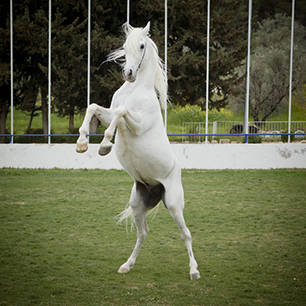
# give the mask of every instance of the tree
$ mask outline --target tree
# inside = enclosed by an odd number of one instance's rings
[[[86,79],[87,75],[87,65],[85,60],[87,49],[87,35],[86,28],[87,22],[82,11],[80,15],[72,6],[65,3],[66,9],[62,5],[57,6],[54,16],[54,20],[52,24],[52,29],[54,33],[52,41],[52,72],[53,98],[54,96],[53,106],[60,117],[68,116],[69,120],[69,132],[74,134],[74,115],[77,109],[83,110],[86,105],[86,93],[87,83]]]
[[[255,22],[260,22],[260,23],[264,20],[268,18],[273,18],[277,14],[285,14],[290,17],[292,13],[292,0],[253,0],[253,17]],[[303,0],[295,0],[295,20],[299,22],[304,26],[306,26],[306,17],[305,19],[306,11],[306,2]]]
[[[29,10],[25,10],[23,4],[16,0],[14,1],[13,12],[14,23],[13,28],[14,40],[13,49],[14,59],[13,70],[14,86],[13,95],[14,106],[17,108],[25,109],[25,105],[33,105],[29,102],[35,91],[37,94],[37,83],[35,80],[40,79],[40,75],[33,71],[33,61],[35,57],[33,54],[30,58],[28,55],[29,41],[24,39],[24,32],[32,30],[23,25],[19,27],[29,15]],[[0,133],[5,135],[6,129],[6,118],[9,111],[11,95],[10,92],[10,68],[10,19],[9,15],[10,11],[10,3],[8,1],[0,4],[0,38],[0,86],[1,90],[0,101]],[[29,75],[30,70],[33,77],[32,79]],[[34,5],[37,4],[39,6],[38,0]],[[36,11],[36,8],[31,7]]]
[[[39,91],[41,95],[41,103],[43,133],[48,134],[48,107],[47,103],[48,83],[48,75],[44,68],[47,67],[48,57],[48,4],[44,1],[29,1],[27,4],[22,1],[14,1],[14,10],[15,14],[14,21],[14,57],[16,64],[14,68],[17,72],[17,77],[14,81],[17,90],[20,94],[20,103],[19,108],[24,111],[32,112],[36,108],[35,104]]]
[[[0,88],[1,92],[0,99],[0,134],[6,134],[6,118],[8,111],[10,103],[10,39],[9,16],[9,2],[4,2],[0,4]],[[4,137],[1,137],[0,142],[4,142]]]
[[[52,24],[53,37],[52,42],[52,81],[55,111],[62,117],[69,116],[69,129],[72,134],[74,131],[74,115],[85,110],[87,106],[87,77],[88,69],[87,65],[88,55],[88,1],[80,0],[76,1],[72,0],[64,2],[58,0]],[[110,22],[112,17],[116,20],[115,15],[120,16],[118,9],[122,7],[122,4],[115,1],[107,3],[103,2],[103,7],[101,1],[92,0],[91,33],[91,65],[90,69],[91,73],[91,102],[95,102],[106,107],[110,105],[112,95],[118,88],[122,81],[121,74],[115,74],[117,67],[101,66],[102,62],[105,61],[110,50],[119,47],[118,40],[118,23],[114,28],[114,23]],[[109,13],[112,12],[113,16]]]
[[[269,116],[279,110],[286,105],[287,98],[289,94],[289,77],[290,55],[291,23],[291,18],[280,14],[276,14],[274,19],[268,18],[258,25],[258,29],[254,32],[252,42],[250,81],[250,102],[249,107],[251,116],[257,121],[266,121]],[[306,81],[306,77],[305,73],[306,67],[306,57],[305,55],[306,43],[305,39],[306,35],[306,28],[296,21],[294,35],[294,50],[293,67],[292,90],[294,92],[299,89]],[[241,108],[244,104],[244,90],[241,90],[240,96],[233,98],[235,107]]]
[[[206,59],[207,29],[207,1],[192,0],[188,1],[174,0],[168,3],[168,48],[169,94],[172,101],[181,105],[190,104],[198,104],[203,106],[202,102],[206,95]],[[231,92],[233,85],[237,81],[236,76],[233,72],[245,56],[247,43],[246,42],[246,8],[240,1],[230,0],[232,1],[216,0],[211,3],[210,61],[210,108],[220,109],[226,105],[228,96]],[[132,5],[132,13],[131,20],[137,20],[136,25],[144,25],[148,19],[152,21],[152,37],[159,47],[160,52],[163,58],[164,40],[164,1],[148,0],[150,1],[141,1],[137,4]],[[220,97],[217,101],[212,99],[214,92]]]
[[[74,127],[74,113],[84,111],[87,105],[87,20],[87,10],[88,0],[69,0],[65,1],[59,0],[52,0],[52,59],[51,64],[52,74],[52,111],[63,117],[69,116],[69,128],[73,133]],[[29,127],[33,116],[37,110],[42,110],[43,133],[48,133],[48,14],[49,10],[47,1],[17,1],[13,1],[14,18],[14,106],[31,114]],[[91,79],[92,97],[95,102],[102,101],[103,105],[109,105],[111,97],[110,92],[114,92],[120,85],[121,78],[116,81],[107,79],[108,74],[116,75],[114,67],[103,67],[105,73],[102,78],[98,75],[100,64],[106,59],[108,51],[118,47],[118,25],[123,23],[124,18],[114,26],[110,20],[117,20],[122,9],[122,5],[119,1],[103,2],[107,8],[103,8],[101,1],[92,0],[92,16],[93,20],[92,33],[92,42],[91,71],[95,73]],[[1,6],[1,23],[0,34],[2,38],[1,53],[1,79],[0,86],[5,94],[1,95],[1,132],[5,133],[6,118],[10,105],[10,74],[9,2]],[[41,107],[37,108],[36,101],[38,93],[41,97]],[[112,33],[104,29],[104,25],[112,24]],[[108,100],[100,99],[106,93]],[[110,11],[116,16],[111,17]],[[103,78],[103,87],[100,85]]]
[[[52,86],[53,110],[60,116],[70,116],[70,130],[73,131],[73,115],[84,110],[87,105],[87,44],[88,0],[52,0]],[[183,105],[189,103],[202,105],[206,94],[207,1],[197,0],[172,0],[168,5],[168,48],[169,92],[171,100],[175,103]],[[14,94],[18,92],[20,99],[20,109],[34,114],[37,110],[36,95],[41,92],[44,133],[47,133],[47,96],[48,74],[48,5],[46,1],[25,1],[15,0],[14,5],[14,47],[15,63]],[[246,54],[247,3],[236,0],[214,0],[211,4],[210,63],[210,108],[220,109],[226,105],[228,96],[233,93],[240,77],[233,73]],[[91,102],[95,102],[108,108],[115,90],[123,83],[120,68],[110,62],[102,65],[110,51],[122,46],[123,38],[120,34],[120,27],[126,20],[126,3],[118,0],[92,0],[91,57]],[[141,0],[131,2],[130,20],[133,26],[144,26],[150,19],[152,37],[159,47],[160,57],[164,58],[164,0]],[[9,38],[5,39],[4,53],[1,53],[1,61],[6,63],[4,76],[7,83],[9,74],[8,68]],[[5,9],[1,10],[1,25],[6,22],[6,33],[8,33],[9,8],[7,3]],[[6,108],[1,108],[5,117],[10,105],[6,101]],[[216,94],[220,96],[217,101],[211,97]]]

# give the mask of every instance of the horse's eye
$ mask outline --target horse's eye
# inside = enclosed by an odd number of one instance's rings
[[[141,44],[140,47],[140,49],[144,49],[144,44]]]

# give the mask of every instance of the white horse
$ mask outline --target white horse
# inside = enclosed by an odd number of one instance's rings
[[[186,245],[190,261],[190,279],[199,279],[200,275],[197,269],[197,263],[193,255],[191,234],[187,227],[183,216],[184,196],[181,180],[181,169],[176,158],[173,153],[165,130],[158,98],[162,101],[166,101],[167,91],[166,80],[162,62],[158,55],[156,44],[148,37],[150,26],[150,21],[145,28],[134,28],[125,23],[123,27],[126,37],[126,41],[122,48],[111,53],[108,60],[118,60],[123,57],[123,74],[126,81],[114,94],[110,108],[108,109],[92,104],[88,107],[84,121],[79,130],[80,136],[77,142],[77,152],[81,153],[86,151],[88,147],[88,141],[86,137],[89,131],[89,122],[94,114],[108,127],[105,132],[104,138],[100,145],[99,154],[104,155],[108,154],[112,148],[111,140],[117,127],[115,143],[116,156],[121,164],[134,180],[129,205],[121,215],[120,221],[132,216],[137,228],[137,241],[134,249],[129,259],[119,268],[118,273],[128,273],[135,263],[142,244],[149,230],[146,220],[146,212],[154,207],[162,200],[181,232],[181,237]]]

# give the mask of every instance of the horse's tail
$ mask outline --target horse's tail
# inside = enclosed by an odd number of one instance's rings
[[[124,211],[120,213],[117,217],[119,219],[117,223],[118,224],[122,223],[124,220],[126,224],[126,229],[128,229],[128,225],[130,221],[131,225],[131,232],[135,223],[132,211],[132,206],[131,208],[130,203],[128,203]]]
[[[126,224],[126,228],[128,231],[128,226],[130,222],[131,224],[131,232],[133,229],[135,221],[133,215],[132,208],[130,204],[129,202],[126,206],[125,210],[115,217],[119,219],[117,223],[117,224],[121,224],[124,220]],[[148,214],[148,215],[153,214],[152,220],[156,216],[159,206],[160,203],[157,204]]]

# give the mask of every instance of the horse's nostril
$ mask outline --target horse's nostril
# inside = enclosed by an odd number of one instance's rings
[[[131,77],[133,72],[132,73],[132,69],[130,69],[128,76]]]

